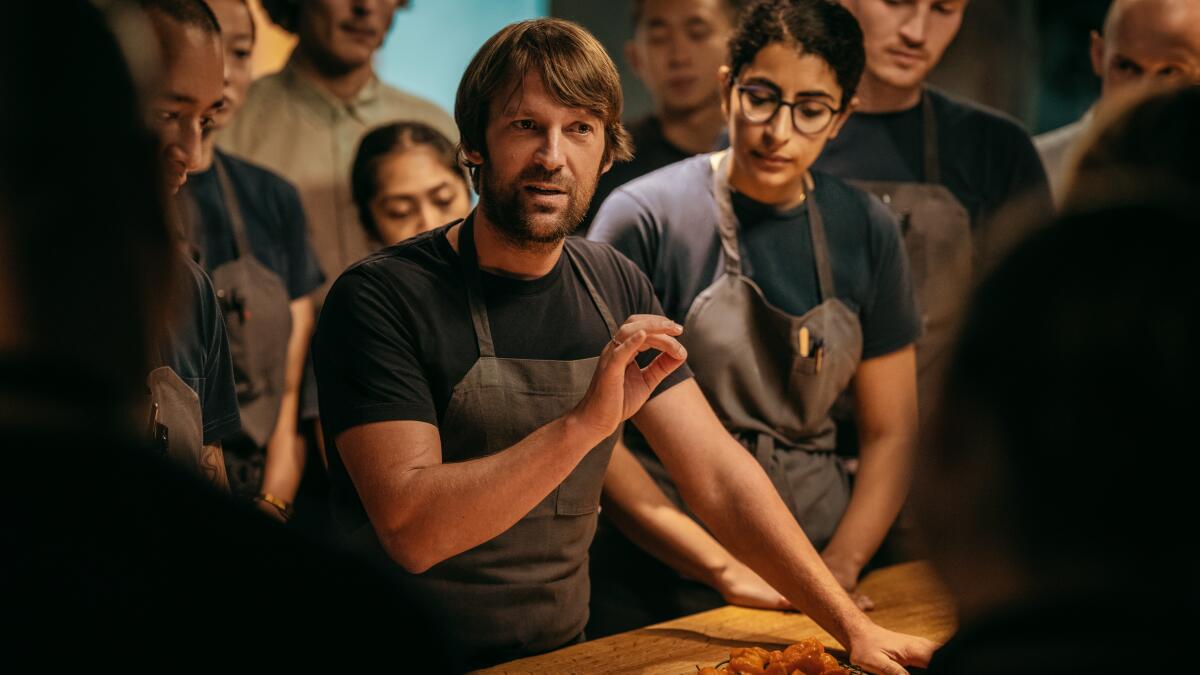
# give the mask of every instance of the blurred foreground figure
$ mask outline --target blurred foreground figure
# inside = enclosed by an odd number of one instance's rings
[[[142,436],[146,420],[140,409],[151,352],[166,325],[177,258],[167,223],[157,140],[143,127],[134,82],[101,12],[87,2],[17,3],[0,27],[0,182],[0,440],[9,460],[2,509],[11,517],[4,530],[0,601],[7,629],[1,642],[8,657],[52,639],[73,654],[97,654],[86,645],[119,649],[126,664],[169,650],[194,658],[228,651],[211,649],[220,633],[252,630],[261,638],[321,639],[325,645],[347,644],[349,634],[369,645],[382,634],[423,645],[419,654],[399,646],[423,668],[446,669],[427,627],[403,625],[421,613],[388,611],[404,603],[372,571],[351,558],[299,539],[247,506],[236,505],[198,477],[152,454]],[[114,29],[128,39],[131,57],[152,49],[155,39],[144,14],[113,2],[109,8]],[[30,28],[49,26],[71,50],[37,50],[46,38]],[[262,612],[231,611],[230,598],[241,598]],[[37,69],[29,67],[28,54],[42,52]],[[309,590],[301,599],[293,591],[303,579]],[[75,172],[63,173],[68,157]]]
[[[1154,96],[1115,118],[1085,151],[1067,201],[1068,213],[1017,246],[976,291],[948,372],[942,410],[919,469],[915,497],[935,564],[960,604],[961,630],[936,656],[929,673],[1113,672],[1163,656],[1152,645],[1179,645],[1182,630],[1173,617],[1197,598],[1184,544],[1175,525],[1194,519],[1190,474],[1179,470],[1197,404],[1200,290],[1193,273],[1200,261],[1196,191],[1199,175],[1192,162],[1200,135],[1188,129],[1200,115],[1200,90],[1193,88]]]

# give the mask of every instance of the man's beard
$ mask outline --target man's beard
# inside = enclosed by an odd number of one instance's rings
[[[586,213],[599,177],[587,184],[582,184],[558,171],[548,171],[536,165],[528,167],[517,178],[504,186],[490,170],[489,164],[483,163],[480,185],[480,205],[484,213],[502,236],[519,247],[533,250],[549,248],[559,243],[576,230]],[[537,211],[524,201],[525,191],[522,185],[529,182],[550,184],[564,191],[567,196],[567,205],[549,225],[536,225],[532,217]]]

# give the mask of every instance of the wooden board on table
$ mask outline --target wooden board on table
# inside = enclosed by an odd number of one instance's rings
[[[838,648],[838,643],[808,617],[798,613],[757,610],[728,606],[640,629],[572,646],[544,655],[517,660],[478,672],[515,674],[536,673],[571,673],[580,675],[608,673],[673,674],[684,675],[696,672],[696,666],[713,665],[727,658],[731,648],[758,646],[778,650],[805,637],[816,637],[829,647]],[[877,604],[870,616],[878,625],[942,642],[949,638],[955,629],[954,612],[949,598],[925,563],[909,563],[872,572],[861,582],[861,591]]]

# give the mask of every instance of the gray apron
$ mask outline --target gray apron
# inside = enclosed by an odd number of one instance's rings
[[[752,452],[813,544],[821,548],[831,537],[849,502],[849,483],[840,460],[835,456],[835,425],[830,411],[856,372],[862,349],[862,334],[858,316],[836,297],[823,220],[811,188],[806,202],[820,303],[801,316],[792,316],[769,303],[758,284],[744,274],[728,180],[728,152],[712,155],[712,190],[716,206],[717,229],[721,240],[723,273],[693,301],[686,317],[681,341],[688,350],[690,366],[702,391],[727,429]],[[677,504],[682,506],[678,493],[659,463],[646,466]],[[801,356],[800,335],[803,328],[808,333],[808,356]],[[814,270],[797,270],[797,274],[811,274]]]
[[[205,475],[202,464],[203,444],[202,411],[198,394],[181,379],[171,367],[163,366],[151,370],[145,382],[149,393],[147,431],[152,443],[162,454],[198,475]]]
[[[971,281],[974,251],[969,213],[949,189],[941,184],[936,118],[930,96],[926,92],[922,99],[924,138],[924,183],[872,181],[849,181],[854,185],[879,197],[898,217],[910,265],[918,308],[921,313],[923,333],[916,344],[918,397],[921,420],[925,421],[948,355],[954,325]]]
[[[234,370],[234,377],[243,432],[259,448],[265,447],[276,425],[285,385],[287,349],[291,331],[290,297],[282,279],[254,257],[235,190],[219,154],[214,154],[214,166],[222,195],[233,229],[236,258],[213,269],[211,278],[224,315]],[[202,257],[205,247],[199,239],[201,228],[192,227],[191,238]]]
[[[462,648],[469,665],[491,664],[557,648],[579,638],[587,621],[590,586],[587,571],[587,552],[595,531],[602,484],[616,438],[616,432],[587,453],[568,477],[515,525],[493,539],[438,564],[419,575],[408,574],[393,564],[403,586],[434,608],[443,608],[452,642]],[[468,218],[460,228],[459,247],[479,357],[461,381],[456,384],[439,429],[444,463],[463,462],[506,449],[574,407],[586,393],[599,357],[568,361],[500,358],[496,356],[475,252],[472,219]],[[563,251],[573,272],[580,278],[612,336],[618,326],[568,239]],[[364,534],[375,537],[369,525]]]

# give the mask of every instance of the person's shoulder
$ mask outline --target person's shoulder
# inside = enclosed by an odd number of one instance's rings
[[[711,174],[710,161],[711,154],[702,154],[673,163],[638,177],[616,189],[613,194],[623,194],[648,208],[679,207],[686,207],[690,200],[680,199],[690,190],[701,190],[708,194]]]
[[[286,198],[299,200],[299,194],[295,185],[279,174],[261,165],[246,159],[237,154],[218,149],[220,156],[230,168],[231,172],[235,174],[253,192],[259,194],[266,193],[274,196],[281,195]]]
[[[331,296],[374,288],[404,295],[421,296],[429,292],[431,286],[436,287],[444,285],[446,274],[456,267],[456,256],[446,240],[446,233],[453,223],[430,231],[422,233],[391,246],[380,249],[351,265],[338,277],[330,291]],[[340,290],[339,286],[357,289],[353,291]]]
[[[594,272],[601,281],[612,280],[627,288],[633,280],[642,275],[641,271],[631,260],[608,243],[571,236],[565,240],[565,245],[581,262],[585,267]]]
[[[873,239],[880,236],[890,236],[899,231],[895,215],[879,198],[867,191],[857,187],[837,176],[823,171],[812,170],[812,174],[815,182],[815,192],[819,206],[829,205],[833,209],[837,209],[838,216],[843,219],[837,226],[842,230],[850,230],[850,223],[857,224],[859,232]]]
[[[1032,139],[1023,124],[1013,117],[1003,112],[973,101],[967,100],[934,88],[929,88],[928,92],[933,103],[940,125],[952,133],[956,132],[975,138],[998,138],[1005,142],[1020,140],[1032,146]]]
[[[1086,131],[1088,118],[1086,116],[1062,127],[1049,131],[1034,137],[1034,142],[1039,152],[1044,156],[1061,154],[1076,144]]]
[[[385,103],[390,115],[398,119],[409,119],[429,124],[449,137],[452,142],[457,140],[457,127],[449,113],[433,101],[380,81],[378,96]]]

